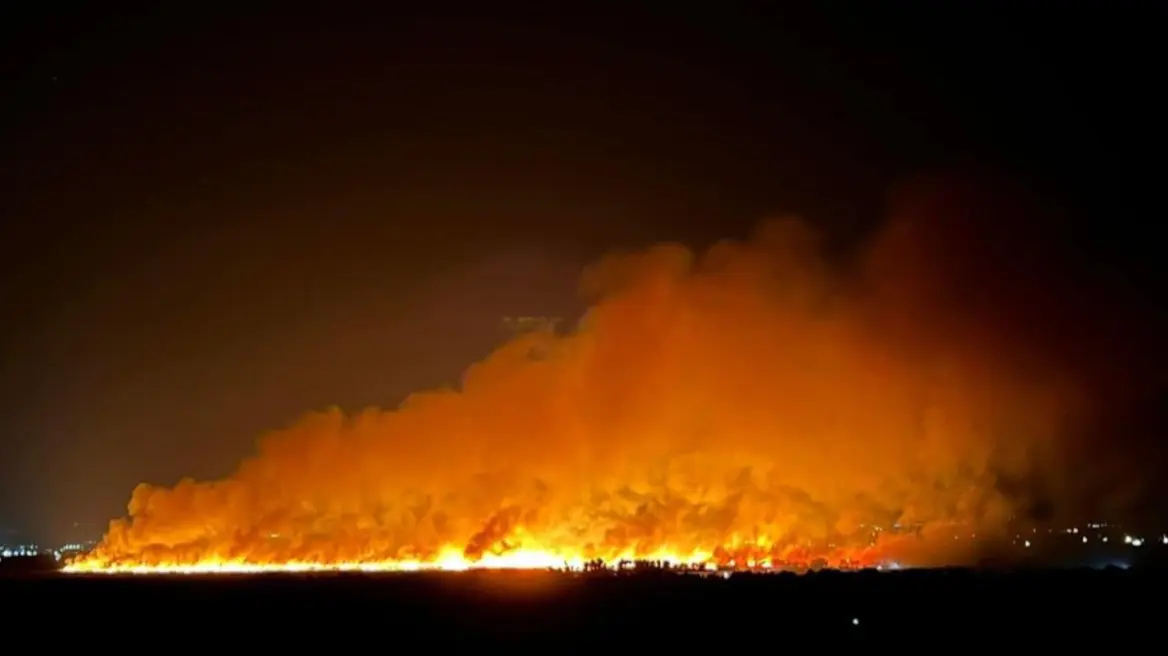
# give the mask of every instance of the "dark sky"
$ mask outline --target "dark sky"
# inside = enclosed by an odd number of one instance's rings
[[[1157,174],[1164,144],[1157,64],[1165,60],[1151,12],[1050,9],[1044,12],[924,10],[925,6],[815,3],[817,11],[718,10],[509,16],[335,15],[302,11],[299,18],[168,12],[107,15],[96,10],[3,16],[4,119],[0,129],[4,324],[0,331],[0,525],[57,540],[75,520],[100,525],[121,512],[134,484],[226,475],[250,451],[256,434],[324,406],[394,405],[413,389],[450,383],[502,338],[501,318],[510,315],[573,316],[580,311],[574,283],[581,266],[609,249],[672,239],[695,243],[743,235],[763,214],[798,213],[822,224],[844,249],[878,225],[890,188],[914,175],[956,171],[990,174],[1031,188],[1066,215],[1065,234],[1099,275],[1145,283],[1162,250],[1154,240],[1163,211]]]

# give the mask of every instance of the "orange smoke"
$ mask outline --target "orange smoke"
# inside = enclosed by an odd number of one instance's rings
[[[331,408],[260,439],[256,453],[225,480],[135,488],[124,519],[114,520],[100,546],[74,569],[169,567],[245,569],[266,566],[392,568],[555,565],[595,558],[637,557],[739,564],[845,558],[870,562],[893,555],[936,564],[971,558],[969,535],[1004,530],[1017,505],[1000,491],[999,478],[1032,470],[1036,459],[1058,447],[1066,427],[1083,409],[1078,382],[1053,359],[1038,357],[989,310],[988,291],[955,288],[950,269],[969,264],[938,245],[929,225],[913,218],[893,223],[854,266],[838,267],[822,255],[817,235],[798,219],[767,222],[749,242],[722,242],[699,254],[673,243],[605,259],[585,272],[582,287],[592,306],[571,334],[522,334],[467,370],[459,389],[418,392],[394,410],[369,409],[352,415]]]

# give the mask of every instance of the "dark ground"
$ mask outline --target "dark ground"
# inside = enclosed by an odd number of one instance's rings
[[[48,639],[99,647],[104,640],[151,649],[179,649],[199,644],[219,648],[308,649],[352,647],[378,652],[419,651],[446,646],[510,648],[532,647],[553,653],[592,652],[634,645],[691,649],[740,645],[754,653],[815,649],[844,642],[913,651],[1000,647],[1149,648],[1162,629],[1157,613],[1168,576],[1161,570],[1086,570],[1003,572],[956,570],[920,570],[891,573],[824,573],[804,575],[736,576],[727,579],[669,575],[578,577],[557,574],[512,572],[406,575],[325,575],[244,577],[134,577],[31,575],[0,580],[6,641],[30,632],[28,645]]]

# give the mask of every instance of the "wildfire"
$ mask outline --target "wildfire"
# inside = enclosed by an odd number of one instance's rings
[[[396,560],[361,562],[298,562],[262,563],[243,560],[208,560],[188,564],[170,563],[146,564],[122,563],[107,563],[94,559],[81,559],[68,565],[64,571],[71,573],[146,574],[250,574],[273,573],[351,572],[419,572],[430,571],[453,572],[476,570],[521,570],[554,569],[573,571],[583,571],[589,561],[578,555],[566,555],[552,551],[520,549],[502,554],[490,554],[478,559],[469,559],[457,549],[451,547],[432,560]],[[685,558],[667,552],[641,559],[666,564],[670,566],[705,567],[709,561],[709,555],[693,554]],[[633,561],[633,553],[613,562]]]
[[[184,560],[163,558],[157,559],[113,559],[105,557],[99,552],[74,559],[63,570],[69,573],[144,574],[242,574],[334,572],[456,572],[476,570],[540,570],[583,571],[591,569],[620,569],[633,563],[648,563],[660,568],[695,570],[731,569],[759,571],[789,566],[805,566],[815,561],[849,566],[871,566],[883,560],[885,548],[878,549],[874,543],[865,548],[842,548],[835,545],[821,549],[778,548],[764,538],[747,543],[740,541],[730,548],[720,547],[711,550],[643,549],[604,552],[604,557],[598,557],[595,550],[497,547],[490,553],[469,554],[465,548],[449,546],[426,558],[345,560],[277,558],[272,555],[229,558],[206,557]],[[884,541],[884,547],[897,543],[894,539]]]
[[[148,564],[106,563],[90,560],[82,560],[68,565],[64,571],[71,573],[155,574],[231,574],[341,572],[404,572],[437,571],[455,572],[476,569],[537,569],[560,568],[576,570],[583,569],[584,561],[578,558],[565,559],[548,552],[522,550],[472,561],[453,549],[432,561],[414,560],[400,560],[361,562],[300,562],[264,563],[224,560],[209,560],[186,564],[170,563]]]
[[[1051,452],[1077,406],[1075,381],[1030,364],[1020,377],[1018,353],[1027,353],[981,304],[964,308],[949,291],[972,287],[960,278],[941,284],[962,262],[921,241],[922,226],[893,230],[862,266],[839,275],[819,254],[816,235],[796,220],[766,225],[752,243],[721,243],[702,255],[673,244],[603,261],[586,273],[582,286],[594,302],[575,331],[542,330],[519,335],[467,370],[458,388],[416,393],[395,410],[319,411],[261,439],[254,455],[221,481],[184,480],[170,488],[142,484],[132,493],[126,518],[114,520],[98,548],[67,566],[69,572],[214,573],[582,568],[588,563],[633,560],[748,569],[811,562],[872,564],[886,557],[922,565],[971,557],[950,527],[964,524],[964,535],[1003,525],[1017,501],[1004,493],[1000,476],[1030,471],[1037,454]]]

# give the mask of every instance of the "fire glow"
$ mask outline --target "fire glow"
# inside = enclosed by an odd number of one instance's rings
[[[83,561],[66,567],[64,571],[69,573],[132,574],[252,574],[276,573],[355,572],[375,573],[388,572],[423,572],[427,571],[458,572],[478,569],[491,570],[544,569],[557,568],[582,571],[585,561],[557,559],[554,555],[544,552],[518,551],[501,556],[470,561],[455,552],[440,557],[433,561],[389,561],[321,563],[317,562],[251,563],[244,561],[205,561],[187,565],[173,564],[145,565],[105,565]]]
[[[1077,378],[1041,360],[1019,331],[1002,330],[986,298],[1026,287],[1002,256],[993,265],[1009,281],[998,288],[969,263],[974,238],[966,233],[955,250],[936,243],[930,222],[893,222],[857,265],[836,269],[820,253],[818,236],[799,220],[765,224],[752,241],[719,243],[702,254],[672,243],[604,260],[584,273],[582,286],[592,305],[576,329],[563,333],[545,329],[519,335],[467,370],[459,387],[414,394],[395,410],[321,411],[260,440],[256,453],[221,481],[184,480],[169,488],[141,484],[132,494],[126,518],[114,520],[97,549],[67,565],[70,572],[226,573],[580,568],[593,561],[648,560],[695,566],[751,568],[817,561],[869,565],[890,558],[920,565],[951,564],[973,556],[962,535],[1000,532],[1019,506],[996,482],[1041,467],[1082,399]],[[964,307],[954,292],[977,286],[982,302]]]
[[[462,549],[453,546],[440,550],[433,558],[347,561],[294,560],[282,561],[214,558],[190,562],[109,562],[90,556],[79,558],[63,568],[66,573],[157,574],[247,574],[285,572],[455,572],[477,570],[552,570],[578,572],[590,569],[620,569],[639,563],[650,563],[653,567],[697,571],[724,569],[759,571],[788,566],[806,567],[812,553],[825,552],[804,550],[786,551],[785,556],[799,558],[794,561],[781,558],[765,539],[751,544],[738,543],[733,549],[719,548],[713,551],[687,551],[667,550],[609,553],[607,558],[586,557],[577,551],[515,547],[471,557]],[[837,548],[832,555],[839,559],[830,562],[853,567],[870,566],[877,562],[877,549],[871,548],[846,553]],[[827,564],[828,559],[820,557],[814,560]]]
[[[103,564],[84,561],[69,565],[64,569],[67,573],[90,574],[250,574],[276,573],[355,572],[373,573],[392,572],[458,572],[476,570],[547,570],[584,571],[587,561],[579,557],[563,557],[552,552],[520,549],[501,555],[491,555],[472,561],[452,548],[433,560],[418,560],[326,563],[317,562],[251,563],[244,561],[208,561],[190,564],[129,565]],[[673,567],[684,566],[702,569],[707,566],[708,556],[699,554],[684,558],[666,554],[661,554],[649,559]],[[607,564],[607,568],[616,568],[616,564]]]

